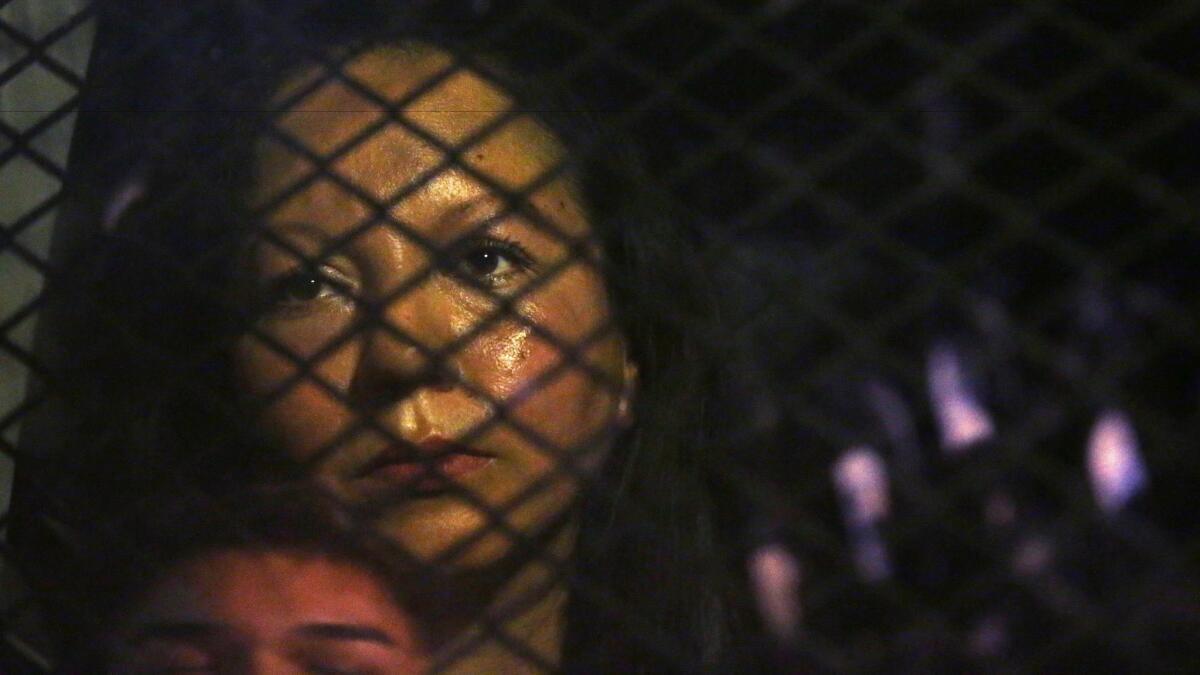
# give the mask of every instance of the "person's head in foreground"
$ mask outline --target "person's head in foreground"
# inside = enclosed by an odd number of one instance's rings
[[[420,673],[431,665],[422,639],[406,615],[397,592],[401,567],[388,543],[357,523],[338,502],[310,488],[297,486],[284,489],[264,489],[218,499],[188,499],[118,529],[97,558],[93,591],[86,603],[94,621],[85,629],[89,644],[70,667],[95,672],[134,675],[169,673]]]
[[[727,645],[729,612],[706,487],[704,312],[694,247],[651,197],[636,164],[570,98],[494,59],[449,46],[448,40],[392,36],[315,49],[247,87],[272,114],[262,125],[236,114],[225,128],[199,128],[187,153],[168,154],[133,205],[117,218],[102,290],[133,315],[121,327],[148,325],[140,336],[178,356],[167,379],[139,346],[133,365],[116,358],[129,398],[146,397],[166,432],[97,452],[99,466],[136,465],[143,494],[287,475],[321,484],[423,569],[401,580],[406,613],[434,652],[478,637],[498,669],[529,663],[483,627],[498,624],[543,663],[572,668],[692,668],[720,663]],[[354,571],[331,563],[226,552],[177,568],[174,584],[210,584],[214,575],[244,579],[247,587],[292,565],[317,588],[325,577]],[[196,181],[196,165],[214,158],[221,170]],[[222,105],[246,107],[244,91]]]

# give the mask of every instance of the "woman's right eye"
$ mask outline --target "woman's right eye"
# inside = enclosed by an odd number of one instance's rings
[[[318,270],[304,268],[280,276],[268,283],[266,297],[267,305],[271,307],[294,307],[317,301],[332,298],[348,299],[353,291],[353,285],[340,274],[323,268]]]

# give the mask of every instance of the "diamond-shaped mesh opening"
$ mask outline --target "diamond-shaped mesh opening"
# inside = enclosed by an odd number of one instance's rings
[[[14,106],[6,108],[6,122],[12,125],[19,132],[26,131],[64,104],[76,92],[76,88],[40,64],[33,63],[5,82],[6,89],[15,101],[21,101],[21,107]]]
[[[63,24],[62,17],[57,17],[55,12],[40,11],[39,3],[34,0],[11,0],[0,7],[0,20],[14,27],[31,40],[40,40],[52,33]]]
[[[377,672],[684,672],[1177,670],[1191,661],[1200,629],[1193,498],[1200,401],[1195,227],[1195,3],[731,3],[718,1],[345,3],[267,0],[227,4],[0,1],[0,498],[5,514],[0,560],[0,672],[146,672],[194,667],[233,672],[259,658],[323,673],[358,668],[362,650]]]

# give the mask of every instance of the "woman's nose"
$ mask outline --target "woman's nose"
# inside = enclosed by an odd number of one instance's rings
[[[420,286],[378,305],[365,307],[360,325],[362,351],[351,382],[350,395],[355,402],[371,407],[382,407],[403,399],[421,387],[447,387],[454,381],[447,366],[448,356],[442,353],[447,342],[442,325],[447,320],[444,308],[439,311],[435,290]]]

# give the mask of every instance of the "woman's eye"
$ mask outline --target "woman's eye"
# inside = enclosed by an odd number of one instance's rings
[[[463,261],[464,267],[473,274],[480,276],[492,275],[508,271],[513,264],[504,253],[493,249],[479,249],[466,256]]]
[[[481,241],[473,242],[463,247],[455,260],[458,272],[472,279],[485,283],[498,283],[516,273],[530,269],[533,263],[531,258],[524,248],[514,242],[500,240],[488,239]]]
[[[349,283],[329,273],[304,269],[280,277],[269,284],[268,301],[270,305],[289,306],[300,305],[330,297],[348,297],[352,287]]]

